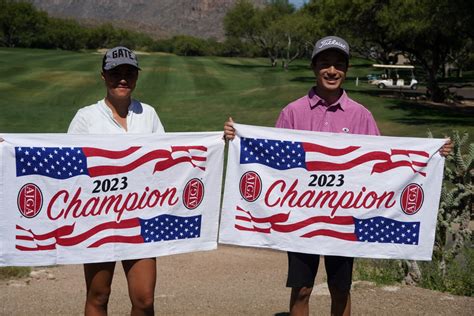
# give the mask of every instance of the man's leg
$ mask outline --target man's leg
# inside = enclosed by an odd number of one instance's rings
[[[86,293],[85,314],[86,316],[107,315],[107,306],[109,299],[114,271],[115,266],[115,262],[108,262],[104,263],[98,263],[84,264],[84,272],[86,284]]]
[[[351,303],[350,290],[346,291],[340,291],[336,288],[330,287],[329,290],[330,290],[331,298],[331,315],[338,316],[338,315],[347,316],[351,315]]]
[[[309,315],[309,302],[319,263],[319,255],[315,255],[299,253],[288,252],[288,272],[287,287],[291,287],[290,306],[290,313],[292,316],[301,315]]]
[[[148,259],[128,260],[122,261],[122,263],[126,276],[128,284],[129,294],[132,304],[131,315],[154,315],[154,296],[156,281],[156,258],[146,258]]]
[[[328,285],[331,296],[331,315],[342,315],[346,316],[351,314],[351,301],[350,292],[352,280],[352,274],[354,258],[349,257],[331,256],[325,256],[325,266],[327,274]]]
[[[295,316],[305,316],[309,315],[309,301],[313,287],[306,287],[298,288],[294,287],[291,289],[290,306],[290,315]]]

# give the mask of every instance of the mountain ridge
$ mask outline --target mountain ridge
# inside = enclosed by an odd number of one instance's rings
[[[176,35],[187,35],[202,38],[214,38],[218,40],[223,40],[225,36],[223,21],[225,15],[235,4],[239,0],[117,0],[85,0],[81,1],[73,0],[29,0],[35,7],[46,12],[52,16],[62,18],[70,18],[89,25],[96,25],[104,23],[111,23],[115,26],[131,30],[144,32],[157,39],[170,37]],[[266,0],[255,0],[254,3],[259,6],[264,4]]]

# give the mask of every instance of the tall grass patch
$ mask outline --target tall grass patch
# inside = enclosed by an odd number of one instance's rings
[[[0,280],[6,280],[23,278],[29,276],[31,269],[30,267],[0,267]]]
[[[474,296],[474,248],[469,247],[465,247],[458,259],[446,267],[446,275],[444,278],[438,266],[439,263],[434,261],[426,262],[422,262],[420,266],[422,273],[422,278],[420,284],[421,287],[451,293],[457,295]]]
[[[403,280],[404,276],[404,271],[401,264],[399,260],[371,259],[356,259],[354,266],[354,279],[357,280],[372,281],[380,285],[387,285],[399,283]]]

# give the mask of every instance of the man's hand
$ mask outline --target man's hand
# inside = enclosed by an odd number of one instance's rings
[[[230,116],[226,122],[225,121],[224,128],[224,139],[227,140],[233,140],[235,137],[235,130],[233,126],[233,122],[234,123],[231,117]]]

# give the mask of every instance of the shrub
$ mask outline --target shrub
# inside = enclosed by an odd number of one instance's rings
[[[65,50],[79,50],[84,48],[86,42],[87,34],[86,30],[76,22],[72,20],[59,19],[55,18],[49,18],[46,24],[44,31],[37,36],[32,45],[32,46],[36,47],[49,49],[52,48],[57,48]]]
[[[445,276],[439,268],[438,262],[434,261],[421,263],[420,266],[422,273],[422,278],[419,286],[426,288],[451,293],[457,295],[474,296],[474,249],[466,247],[458,258],[446,267]]]
[[[205,40],[200,39],[189,36],[174,36],[173,39],[173,52],[178,55],[183,56],[202,56],[206,55],[207,45]]]
[[[404,276],[404,272],[402,267],[399,261],[395,260],[375,259],[356,259],[354,266],[354,279],[359,280],[364,280],[376,282],[378,284],[385,284],[383,285],[398,283],[402,281]]]

